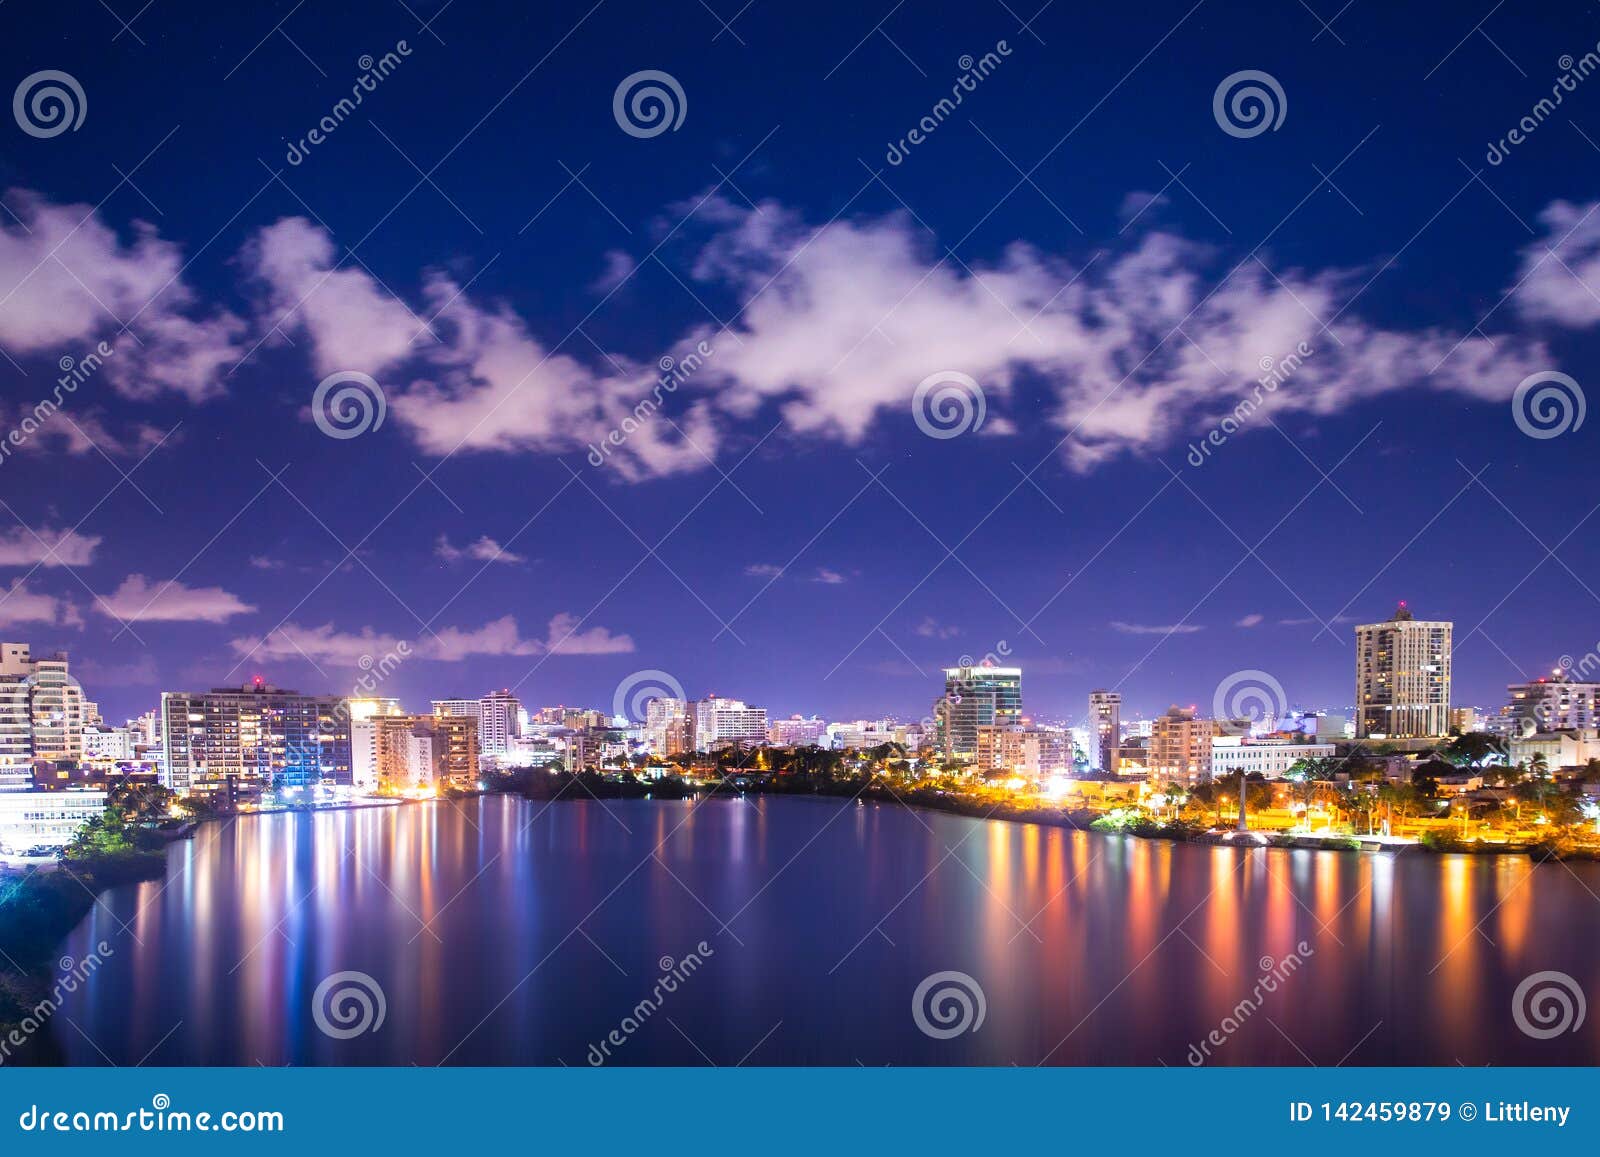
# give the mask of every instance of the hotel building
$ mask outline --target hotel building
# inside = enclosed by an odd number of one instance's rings
[[[208,692],[162,692],[162,713],[165,742],[161,782],[176,792],[216,792],[240,786],[280,789],[328,784],[351,785],[350,718],[342,695],[307,695],[257,682],[240,687],[216,688]]]
[[[702,752],[712,752],[736,743],[744,745],[761,745],[767,742],[768,722],[766,709],[751,706],[740,700],[711,696],[702,700],[692,701],[688,706],[688,714],[693,730],[693,749]]]
[[[1089,769],[1094,772],[1115,773],[1117,764],[1117,751],[1121,743],[1121,693],[1115,691],[1095,690],[1089,696],[1089,717],[1090,741],[1088,755]]]
[[[1356,626],[1356,737],[1402,739],[1435,737],[1447,734],[1449,723],[1453,624],[1448,621],[1417,621],[1403,601],[1392,618],[1384,622]]]
[[[1174,705],[1163,715],[1153,720],[1148,747],[1147,769],[1152,783],[1174,782],[1193,785],[1212,777],[1212,741],[1219,729],[1214,720],[1197,718],[1194,710]]]
[[[973,758],[977,755],[978,729],[987,726],[1016,727],[1021,724],[1021,669],[986,666],[965,666],[945,669],[945,694],[934,704],[933,715],[936,725],[938,749],[948,758]]]

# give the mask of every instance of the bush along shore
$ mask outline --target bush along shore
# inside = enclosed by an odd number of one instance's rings
[[[1600,850],[1583,826],[1569,824],[1551,828],[1537,839],[1469,840],[1440,829],[1429,830],[1414,842],[1391,841],[1346,830],[1322,833],[1261,828],[1241,839],[1219,812],[1190,806],[1181,814],[1158,815],[1145,808],[1110,804],[1099,808],[1059,806],[989,785],[953,779],[914,783],[882,775],[851,774],[833,769],[784,771],[721,767],[721,779],[711,784],[686,780],[673,773],[657,778],[629,772],[526,770],[491,783],[491,790],[514,792],[536,801],[645,799],[676,800],[702,795],[757,794],[846,798],[950,813],[974,818],[1013,821],[1140,838],[1239,846],[1264,846],[1337,852],[1371,850],[1483,855],[1526,855],[1535,860],[1600,860]],[[1264,806],[1267,786],[1250,781],[1251,809],[1260,794]]]
[[[61,1064],[59,1045],[49,1026],[64,997],[76,991],[114,952],[104,941],[90,946],[80,961],[60,956],[60,945],[98,901],[100,893],[111,887],[164,877],[167,846],[172,836],[171,795],[159,787],[139,786],[113,790],[104,814],[87,823],[63,852],[59,864],[0,876],[0,1064]]]

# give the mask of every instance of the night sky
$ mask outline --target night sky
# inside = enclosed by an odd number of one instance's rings
[[[7,432],[54,390],[60,364],[107,342],[114,354],[0,462],[0,619],[6,638],[70,650],[83,685],[116,721],[154,705],[159,691],[264,679],[304,690],[349,690],[363,664],[404,643],[412,653],[383,688],[407,704],[510,686],[527,702],[604,705],[633,671],[664,670],[687,690],[836,718],[926,713],[944,665],[993,652],[1022,667],[1029,711],[1078,718],[1091,687],[1121,687],[1131,714],[1201,703],[1234,671],[1269,671],[1294,705],[1343,708],[1353,693],[1353,623],[1388,617],[1397,601],[1456,624],[1456,702],[1498,706],[1506,685],[1598,640],[1593,418],[1552,438],[1524,433],[1512,394],[1530,374],[1556,371],[1592,388],[1600,297],[1600,76],[1573,80],[1559,107],[1531,111],[1600,39],[1594,5],[1162,4],[923,3],[439,4],[426,0],[300,6],[12,0],[0,8],[4,93],[43,69],[69,73],[85,97],[81,126],[49,136],[0,117],[0,368]],[[317,383],[339,372],[370,375],[384,392],[384,422],[354,437],[328,437],[313,418]],[[624,132],[613,110],[619,83],[645,69],[668,73],[683,92],[681,125],[649,136]],[[1212,99],[1226,76],[1267,72],[1284,93],[1276,128],[1224,132]],[[919,382],[964,373],[982,390],[983,424],[956,436],[913,409]],[[713,352],[597,467],[589,450],[651,393],[663,357],[680,361],[702,341]],[[1303,341],[1311,354],[1197,467],[1188,450]],[[306,135],[389,52],[397,63],[318,144]],[[1490,145],[1535,114],[1534,129],[1489,162]]]

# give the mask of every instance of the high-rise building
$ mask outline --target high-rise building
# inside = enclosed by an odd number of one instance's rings
[[[82,733],[85,723],[85,698],[81,686],[70,676],[66,652],[34,660],[27,644],[5,643],[0,644],[0,790],[23,790],[32,785],[33,760],[75,760],[83,757]]]
[[[780,746],[801,746],[818,745],[827,731],[828,725],[826,721],[814,715],[808,719],[796,714],[787,719],[771,721],[768,730],[768,739],[772,744]]]
[[[1021,668],[980,665],[944,669],[945,693],[933,706],[940,752],[947,758],[974,758],[977,752],[978,728],[985,726],[1015,727],[1021,722]]]
[[[479,769],[478,719],[468,714],[450,715],[374,715],[351,722],[352,783],[358,790],[371,791],[381,787],[401,791],[436,788],[444,784],[467,789],[477,784]]]
[[[1006,771],[1032,778],[1059,772],[1070,772],[1072,764],[1070,735],[1060,728],[1023,726],[980,725],[977,732],[975,762],[981,772]]]
[[[1090,749],[1087,754],[1091,771],[1102,773],[1116,773],[1117,751],[1121,743],[1121,693],[1116,691],[1096,690],[1090,693],[1089,706]]]
[[[164,785],[176,791],[218,792],[233,785],[278,788],[351,783],[350,723],[343,695],[307,695],[270,686],[259,680],[241,687],[215,688],[208,692],[162,692],[162,712],[165,741],[161,774]]]
[[[694,751],[712,752],[736,743],[743,745],[764,745],[767,741],[768,722],[766,709],[748,705],[743,701],[714,695],[689,703],[688,714],[692,723]]]
[[[1448,733],[1452,669],[1453,622],[1416,620],[1403,601],[1392,618],[1381,623],[1356,626],[1356,738],[1417,738],[1442,736]]]
[[[1514,737],[1565,730],[1581,730],[1600,727],[1600,717],[1597,713],[1597,701],[1600,697],[1600,683],[1575,681],[1563,668],[1556,668],[1549,677],[1508,686],[1508,705],[1505,713],[1511,717],[1507,732]]]
[[[1196,784],[1212,777],[1212,738],[1220,732],[1215,720],[1196,718],[1195,710],[1174,705],[1163,715],[1153,720],[1148,748],[1147,767],[1151,783],[1159,784],[1169,782]]]
[[[523,708],[518,699],[507,690],[487,692],[480,700],[478,739],[481,751],[485,754],[500,756],[508,752],[519,733],[519,719]]]
[[[661,756],[673,755],[692,750],[686,700],[658,695],[646,702],[646,720],[643,728],[644,740],[649,751]]]

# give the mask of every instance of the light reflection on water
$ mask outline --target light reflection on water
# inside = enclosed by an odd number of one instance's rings
[[[1533,865],[1525,859],[1336,854],[1178,845],[829,800],[537,804],[494,796],[483,800],[244,819],[210,826],[170,851],[168,879],[110,891],[65,946],[75,959],[104,938],[116,954],[61,1010],[75,1027],[54,1028],[67,1057],[79,1064],[584,1064],[587,1052],[652,992],[663,956],[679,960],[705,940],[708,962],[614,1051],[610,1064],[751,1064],[1177,1064],[1253,990],[1263,965],[1310,945],[1305,964],[1210,1055],[1221,1064],[1594,1063],[1600,1058],[1597,1024],[1542,1042],[1516,1030],[1511,993],[1526,974],[1555,968],[1599,992],[1600,872],[1594,865]],[[965,971],[983,986],[989,1011],[980,1031],[944,1041],[923,1036],[911,1017],[911,993],[927,974]],[[382,1029],[346,1041],[325,1036],[312,1020],[312,993],[324,976],[352,969],[373,976],[388,1004]]]

